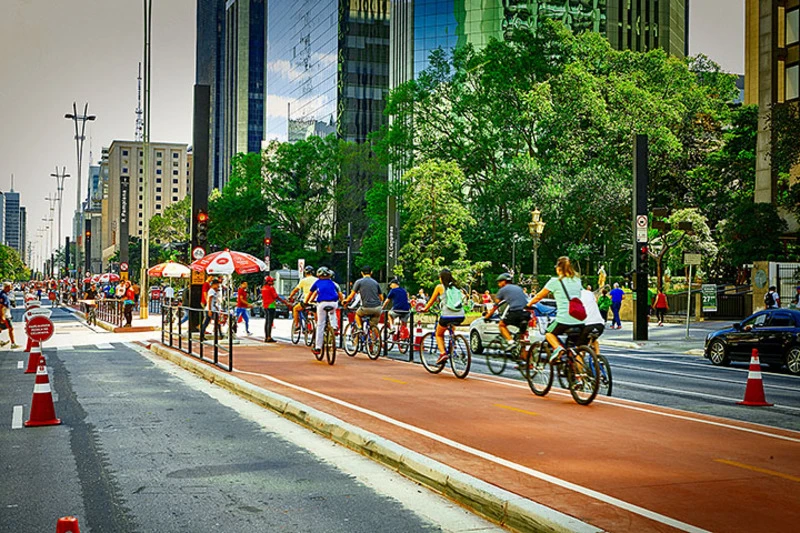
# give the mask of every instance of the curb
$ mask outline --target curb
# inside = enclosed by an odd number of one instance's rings
[[[153,353],[247,400],[269,409],[286,418],[369,458],[439,493],[479,515],[514,531],[598,533],[603,532],[596,527],[478,479],[335,417],[282,395],[266,390],[192,359],[182,353],[154,343],[146,346]]]
[[[599,341],[601,346],[604,345],[609,346],[626,348],[633,349],[640,349],[644,348],[644,345],[638,343],[626,341],[620,341],[608,339],[609,340],[602,340],[602,337]]]

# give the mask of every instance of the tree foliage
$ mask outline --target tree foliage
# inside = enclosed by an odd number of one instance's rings
[[[22,261],[17,250],[6,245],[0,244],[0,281],[25,281],[30,279],[31,274],[30,270]]]

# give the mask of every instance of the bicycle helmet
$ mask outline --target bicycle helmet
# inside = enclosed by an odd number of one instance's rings
[[[506,272],[501,274],[496,278],[496,282],[504,281],[508,282],[512,282],[513,278],[511,274]]]
[[[314,267],[309,265],[305,267],[304,272],[307,274],[313,274],[315,271]]]
[[[329,277],[330,275],[330,271],[327,267],[321,266],[316,272],[317,277]]]

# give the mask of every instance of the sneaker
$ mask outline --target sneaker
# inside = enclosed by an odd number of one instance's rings
[[[247,331],[246,330],[246,335],[249,336],[253,335],[252,334],[251,332]]]
[[[503,351],[508,352],[512,351],[514,349],[515,345],[513,341],[511,341],[503,339],[501,342],[502,342],[502,347]]]
[[[3,347],[9,344],[10,343],[10,339],[9,341],[0,341],[0,347]]]
[[[16,344],[11,344],[9,348],[12,350],[18,349],[22,347],[21,346]]]
[[[321,354],[321,350],[316,348],[315,347],[312,351],[312,353],[316,356],[320,355]]]
[[[446,363],[449,358],[449,354],[440,354],[438,360],[437,358],[436,364],[437,366]]]
[[[274,339],[270,338],[269,340],[268,338],[266,342],[271,343],[275,343],[279,342]]]
[[[554,350],[551,354],[549,361],[552,364],[560,360],[560,359],[564,352],[564,348],[560,346]]]

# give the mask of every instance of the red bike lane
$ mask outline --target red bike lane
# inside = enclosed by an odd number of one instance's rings
[[[352,359],[339,349],[335,366],[315,361],[308,348],[282,344],[236,347],[234,375],[260,387],[282,394],[483,480],[608,531],[791,531],[800,521],[800,433],[700,415],[611,398],[600,398],[588,407],[576,405],[567,391],[555,389],[545,398],[534,397],[525,382],[476,374],[459,381],[446,368],[440,375],[430,375],[419,365],[384,359],[370,361],[362,353]]]

